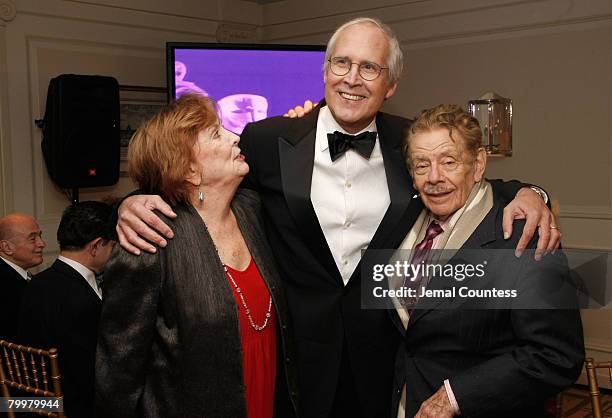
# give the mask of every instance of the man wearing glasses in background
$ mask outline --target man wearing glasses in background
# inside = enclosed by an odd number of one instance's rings
[[[328,43],[325,59],[325,103],[302,119],[272,118],[248,125],[242,133],[240,146],[251,169],[242,186],[256,190],[261,196],[267,236],[275,254],[284,283],[295,332],[297,358],[278,359],[287,362],[297,361],[300,393],[300,416],[305,418],[350,417],[378,418],[390,416],[392,383],[396,351],[402,335],[389,318],[389,311],[361,309],[360,262],[362,249],[397,249],[424,206],[416,196],[401,150],[402,132],[411,122],[407,119],[379,112],[383,102],[394,94],[402,69],[402,53],[397,39],[390,28],[373,18],[358,18],[344,24],[333,35]],[[154,207],[171,217],[173,213],[158,196],[132,196],[122,204],[118,229],[121,245],[135,253],[140,249],[153,252],[155,248],[140,237],[163,246],[165,242],[151,227],[170,238],[173,234],[151,211]],[[560,235],[554,227],[554,219],[537,193],[517,182],[493,182],[494,189],[508,197],[518,196],[505,210],[505,230],[510,234],[513,217],[527,216],[526,233],[518,246],[524,249],[538,225],[541,230],[540,253],[551,250],[559,244]]]

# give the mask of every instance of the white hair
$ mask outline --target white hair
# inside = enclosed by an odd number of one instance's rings
[[[389,70],[389,85],[398,81],[401,75],[403,67],[403,55],[397,37],[389,26],[381,22],[379,19],[367,17],[360,17],[349,21],[340,26],[334,33],[329,40],[327,44],[325,56],[324,70],[327,71],[330,65],[329,61],[332,57],[337,41],[343,31],[351,26],[361,24],[369,24],[378,27],[385,35],[388,41],[389,48],[386,66]]]

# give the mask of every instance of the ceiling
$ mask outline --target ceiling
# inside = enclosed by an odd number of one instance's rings
[[[282,1],[286,1],[284,0],[244,0],[242,1],[247,1],[255,3],[262,5],[278,2]]]

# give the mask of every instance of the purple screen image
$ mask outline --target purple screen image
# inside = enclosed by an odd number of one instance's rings
[[[302,104],[307,98],[317,102],[324,97],[324,88],[322,68],[324,60],[324,51],[316,51],[192,49],[184,49],[176,48],[175,53],[175,98],[187,91],[196,91],[208,95],[217,101],[222,114],[223,124],[226,128],[239,134],[246,123],[267,117],[281,115],[289,109]]]

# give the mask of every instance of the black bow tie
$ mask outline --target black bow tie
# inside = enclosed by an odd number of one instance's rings
[[[353,149],[366,159],[369,159],[375,144],[377,133],[375,132],[364,132],[358,135],[353,135],[345,134],[336,130],[334,133],[327,134],[330,154],[332,162],[340,157],[349,149]]]

